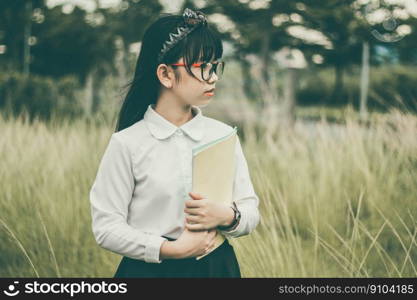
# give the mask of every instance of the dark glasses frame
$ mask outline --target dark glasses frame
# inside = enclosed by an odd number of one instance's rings
[[[212,77],[213,73],[216,73],[218,79],[221,79],[225,66],[225,62],[223,61],[218,61],[220,62],[211,63],[207,62],[195,63],[190,66],[199,67],[201,70],[201,78],[205,81],[209,81]],[[207,66],[211,66],[210,65],[214,66],[211,68],[207,79],[205,78],[204,77],[204,70]],[[187,66],[183,63],[176,63],[172,64],[168,64],[170,65],[175,66]],[[217,72],[220,65],[220,72]]]

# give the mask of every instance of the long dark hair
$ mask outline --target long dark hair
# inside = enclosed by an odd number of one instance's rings
[[[177,27],[182,24],[184,18],[180,15],[164,14],[148,27],[144,34],[139,55],[137,61],[133,80],[129,83],[130,87],[123,102],[118,118],[115,132],[122,130],[132,125],[143,118],[147,109],[150,104],[155,104],[158,98],[161,85],[156,74],[156,70],[158,66],[158,55],[165,41],[169,39],[169,34],[176,31]],[[166,54],[161,63],[169,64],[177,62],[182,57],[183,57],[187,72],[191,75],[195,77],[190,69],[190,65],[196,62],[201,61],[207,62],[212,60],[221,58],[223,54],[223,48],[221,40],[217,33],[208,26],[200,26],[193,31],[180,41],[171,49]],[[179,80],[179,74],[175,73],[177,83]]]

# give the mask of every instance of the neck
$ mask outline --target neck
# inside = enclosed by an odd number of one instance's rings
[[[158,99],[154,108],[155,111],[162,116],[167,120],[179,128],[183,124],[184,124],[190,120],[194,117],[192,108],[192,104],[185,104],[180,102],[175,96],[170,93],[162,93]]]

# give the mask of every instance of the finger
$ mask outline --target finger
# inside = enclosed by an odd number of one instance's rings
[[[206,248],[206,252],[211,252],[209,251],[213,250],[215,244],[213,243],[212,243]]]
[[[195,200],[199,200],[204,198],[204,196],[198,193],[193,192],[189,192],[189,195]]]
[[[185,204],[186,208],[196,208],[200,207],[201,203],[199,201],[195,201],[192,199],[193,200],[189,200],[185,201]]]
[[[209,243],[211,243],[215,240],[216,240],[215,236],[210,236],[209,238],[208,236]]]
[[[198,215],[199,213],[199,209],[197,208],[186,208],[185,207],[184,212],[192,215]]]
[[[199,219],[199,217],[197,216],[192,215],[188,215],[187,217],[186,215],[186,221],[189,223],[198,223]]]
[[[210,249],[212,247],[212,243],[210,242],[209,241],[205,249]]]
[[[205,229],[202,225],[197,223],[198,224],[191,224],[187,223],[186,226],[189,230],[195,230],[199,231],[201,230],[205,230]]]

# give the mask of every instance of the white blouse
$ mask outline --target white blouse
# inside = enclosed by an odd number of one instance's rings
[[[118,254],[150,263],[160,263],[160,248],[166,237],[176,239],[180,236],[185,227],[185,201],[192,198],[187,194],[192,191],[192,148],[219,138],[231,132],[234,128],[222,122],[202,115],[201,109],[197,106],[192,107],[195,116],[183,125],[177,127],[155,111],[153,105],[149,105],[143,119],[120,131],[112,134],[99,165],[96,177],[89,194],[91,206],[92,222],[92,230],[98,244],[103,248]],[[221,231],[228,238],[246,235],[255,229],[260,220],[260,215],[258,210],[259,200],[254,190],[239,139],[237,139],[236,156],[236,168],[233,192],[233,199],[241,213],[241,220],[237,227],[231,231]]]

